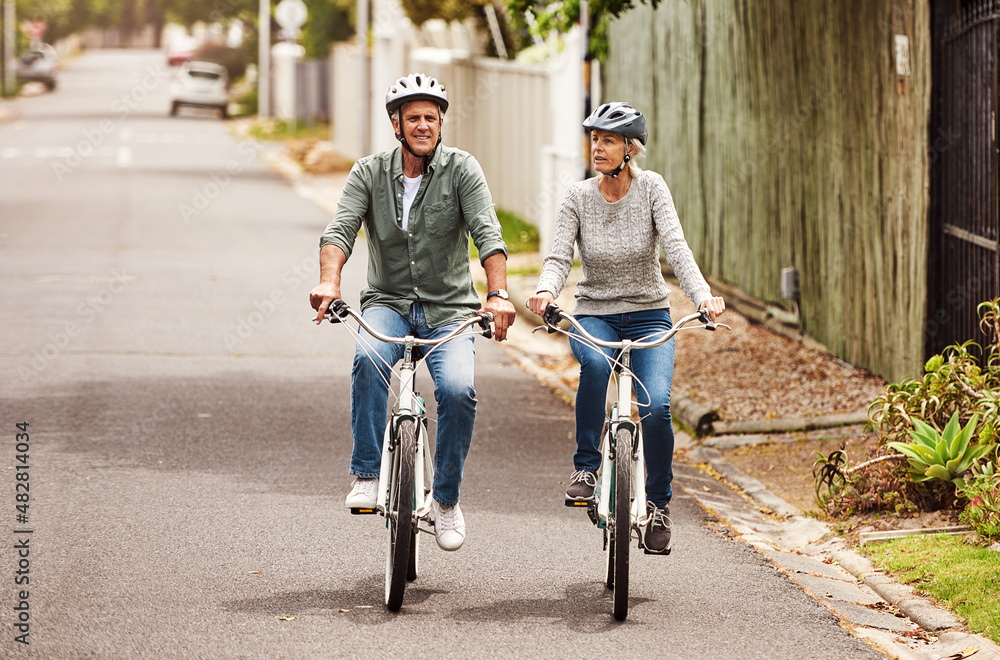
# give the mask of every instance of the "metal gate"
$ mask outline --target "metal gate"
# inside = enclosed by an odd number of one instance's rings
[[[982,344],[983,336],[978,328],[977,304],[1000,295],[998,288],[998,165],[996,136],[998,32],[1000,28],[1000,0],[939,0],[932,5],[932,71],[934,88],[929,146],[932,186],[928,316],[924,328],[928,356],[939,352],[950,344],[973,339]]]

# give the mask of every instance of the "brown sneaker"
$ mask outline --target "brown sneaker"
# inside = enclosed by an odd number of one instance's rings
[[[597,482],[596,473],[591,471],[579,470],[573,472],[571,476],[571,482],[566,492],[566,499],[569,501],[578,501],[582,502],[589,501],[593,499]]]
[[[669,504],[658,507],[651,502],[647,502],[647,513],[649,519],[643,539],[644,549],[647,554],[670,554],[672,548],[671,541],[671,531],[672,525],[669,515]]]

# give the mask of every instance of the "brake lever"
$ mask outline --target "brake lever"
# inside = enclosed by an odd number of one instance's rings
[[[481,316],[479,324],[483,331],[481,333],[484,338],[489,339],[493,337],[493,330],[490,324],[493,320],[493,314],[490,312],[484,312]]]
[[[542,315],[543,321],[545,323],[547,332],[551,334],[558,332],[557,327],[561,312],[560,308],[553,303],[547,305],[547,306]]]
[[[347,303],[340,299],[336,299],[331,302],[326,312],[326,316],[331,323],[339,323],[344,322],[348,315],[347,311],[348,307]]]

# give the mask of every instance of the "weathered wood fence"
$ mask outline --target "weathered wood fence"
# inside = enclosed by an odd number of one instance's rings
[[[817,0],[691,0],[662,3],[656,11],[642,4],[611,25],[604,100],[629,100],[649,117],[650,141],[645,167],[662,172],[671,188],[689,242],[706,274],[736,286],[764,301],[779,302],[781,268],[795,267],[799,275],[801,328],[843,359],[890,379],[920,374],[924,358],[923,324],[927,305],[928,197],[928,118],[930,94],[930,13],[925,1],[909,0],[821,2]]]

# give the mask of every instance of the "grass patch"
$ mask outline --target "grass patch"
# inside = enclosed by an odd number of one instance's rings
[[[328,140],[330,136],[330,125],[325,123],[309,123],[279,119],[258,120],[247,129],[249,135],[259,140],[269,140],[280,141],[288,139],[303,139],[315,137],[321,140]]]
[[[861,549],[877,566],[891,575],[913,586],[916,591],[947,605],[955,614],[964,620],[972,631],[983,634],[995,642],[1000,643],[1000,553],[970,544],[964,537],[939,534],[930,536],[916,536],[868,546]]]
[[[507,246],[509,254],[532,252],[537,252],[539,248],[539,233],[536,227],[513,213],[502,209],[497,209],[496,212],[502,228],[502,237]],[[478,258],[478,250],[470,240],[470,258]]]

